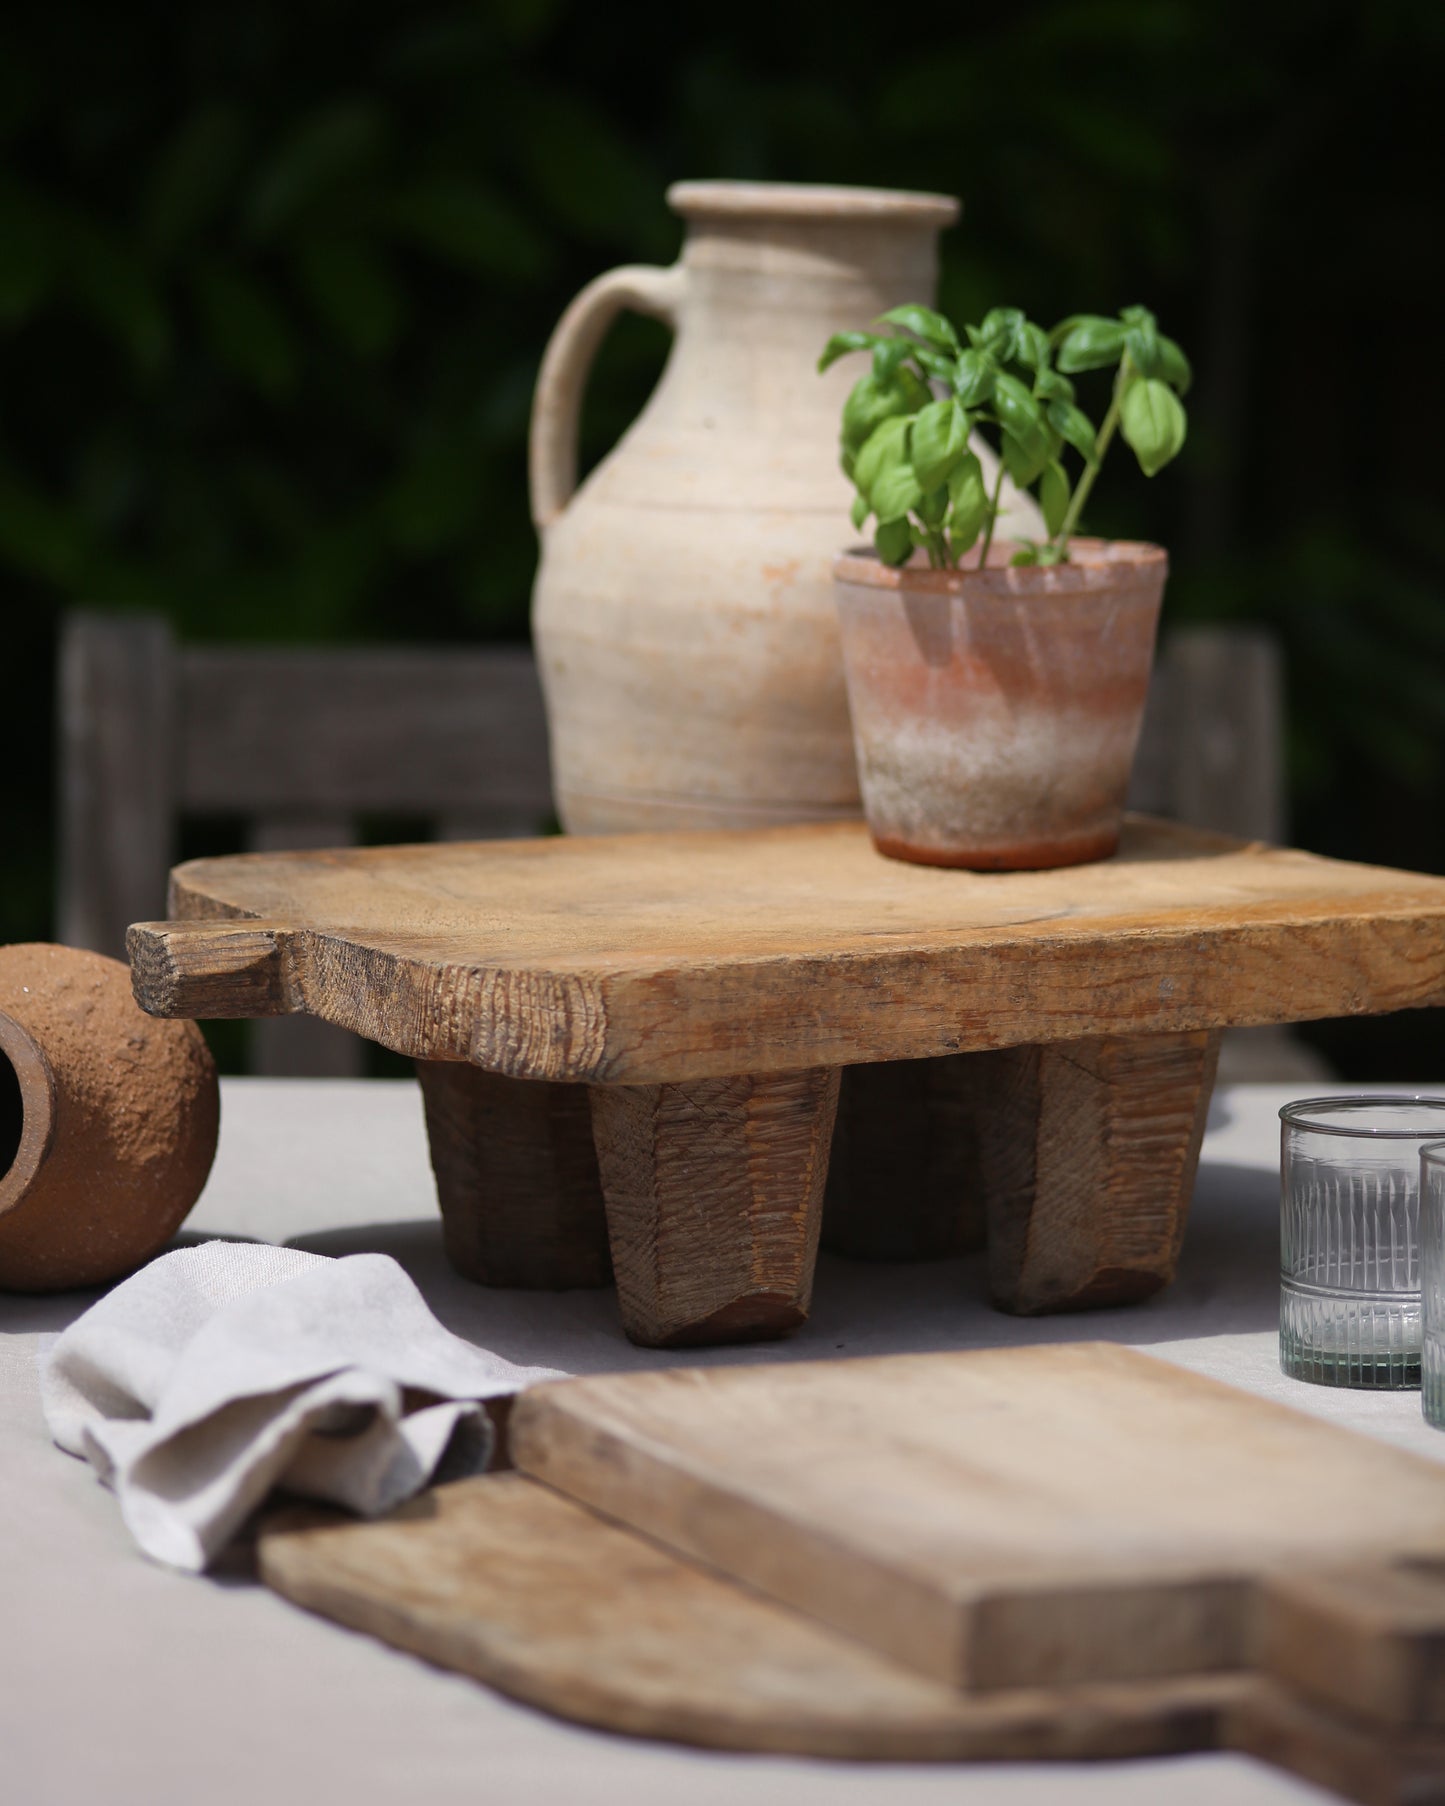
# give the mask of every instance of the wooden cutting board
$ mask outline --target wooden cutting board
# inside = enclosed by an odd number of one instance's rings
[[[1297,1570],[1445,1559],[1445,1468],[1118,1346],[1090,1343],[862,1360],[663,1371],[575,1379],[539,1387],[518,1400],[511,1426],[513,1460],[524,1473],[931,1678],[975,1692],[1230,1671],[1251,1660],[1260,1581]]]
[[[431,1491],[382,1522],[362,1524],[310,1507],[280,1512],[262,1524],[258,1555],[264,1581],[296,1603],[570,1719],[618,1731],[715,1747],[880,1760],[1104,1758],[1230,1748],[1266,1759],[1368,1806],[1445,1806],[1445,1469],[1106,1343],[845,1362],[647,1373],[555,1382],[520,1399],[510,1423],[515,1457],[541,1478],[506,1472]]]
[[[1243,1703],[1245,1686],[1238,1675],[1081,1687],[1066,1695],[1031,1688],[978,1700],[903,1669],[848,1638],[760,1598],[516,1474],[501,1473],[434,1490],[379,1523],[360,1524],[317,1509],[295,1508],[268,1519],[258,1540],[262,1578],[296,1603],[563,1716],[603,1728],[721,1748],[885,1760],[1089,1758],[1178,1752],[1215,1746],[1226,1713]]]

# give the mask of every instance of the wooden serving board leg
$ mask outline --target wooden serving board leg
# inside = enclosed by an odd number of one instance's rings
[[[973,1251],[985,1245],[985,1216],[976,1124],[980,1069],[977,1056],[964,1054],[844,1068],[823,1221],[823,1247],[855,1259],[908,1260],[943,1258]]]
[[[1087,1039],[972,1056],[979,1064],[979,1143],[987,1200],[990,1283],[996,1305],[1023,1315],[1140,1302],[1171,1282],[1177,1265],[1218,1054],[1217,1031],[1146,1037]]]
[[[557,1290],[607,1285],[611,1275],[604,1208],[593,1145],[587,1089],[584,1085],[518,1080],[458,1062],[418,1061],[431,1157],[442,1215],[445,1249],[454,1267],[466,1277],[488,1285]]]
[[[838,1093],[838,1069],[817,1068],[796,1072],[645,1086],[598,1086],[591,1089],[592,1120],[624,1327],[631,1340],[662,1347],[770,1339],[788,1333],[807,1320]]]

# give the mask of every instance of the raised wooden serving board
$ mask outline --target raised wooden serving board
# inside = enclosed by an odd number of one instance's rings
[[[819,1236],[855,1256],[909,1257],[975,1247],[986,1230],[993,1298],[1026,1314],[1139,1302],[1175,1273],[1222,1028],[1445,1002],[1445,880],[1340,863],[1134,818],[1115,858],[1063,871],[983,874],[910,865],[878,856],[860,824],[257,855],[189,863],[172,874],[173,921],[133,926],[129,940],[137,999],[159,1016],[242,1017],[308,1012],[418,1058],[448,1250],[459,1270],[485,1283],[562,1287],[616,1278],[624,1328],[637,1341],[661,1347],[781,1336],[807,1320]]]
[[[131,930],[137,996],[154,1013],[212,1017],[311,1012],[421,1060],[463,1060],[520,1078],[640,1084],[912,1058],[1108,1035],[1154,1035],[1414,1007],[1445,1002],[1445,880],[1344,863],[1132,817],[1116,858],[1060,871],[983,874],[937,870],[878,857],[860,823],[712,834],[632,835],[249,855],[184,864],[172,876],[172,921]]]
[[[1122,1757],[1232,1746],[1265,1757],[1364,1802],[1445,1802],[1445,1581],[1432,1571],[1380,1564],[1445,1546],[1445,1469],[1119,1349],[1098,1345],[561,1381],[525,1395],[513,1415],[514,1452],[553,1482],[507,1473],[433,1491],[381,1523],[360,1525],[308,1508],[271,1517],[259,1539],[262,1577],[295,1602],[562,1715],[605,1728],[719,1747],[886,1760]],[[555,1489],[586,1492],[600,1512]]]

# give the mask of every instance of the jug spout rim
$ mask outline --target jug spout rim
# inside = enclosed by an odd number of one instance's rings
[[[962,205],[956,197],[922,192],[817,184],[799,184],[717,179],[675,181],[665,192],[670,209],[687,219],[726,218],[770,218],[889,222],[945,227],[957,221]]]

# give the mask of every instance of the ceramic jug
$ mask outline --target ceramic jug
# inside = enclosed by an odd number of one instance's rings
[[[819,376],[816,359],[832,332],[863,326],[897,303],[935,299],[937,233],[958,216],[952,197],[865,189],[709,181],[674,184],[666,198],[688,224],[681,260],[670,268],[624,267],[599,277],[578,295],[559,322],[543,358],[531,419],[531,506],[543,547],[533,603],[534,636],[546,695],[558,813],[569,832],[744,826],[856,816],[860,809],[831,574],[832,559],[857,536],[848,519],[852,490],[837,461],[841,402],[866,364],[847,357]],[[658,388],[622,441],[575,492],[577,423],[588,366],[612,320],[626,307],[666,321],[676,337]],[[1006,485],[1002,532],[1041,533],[1037,512]]]

